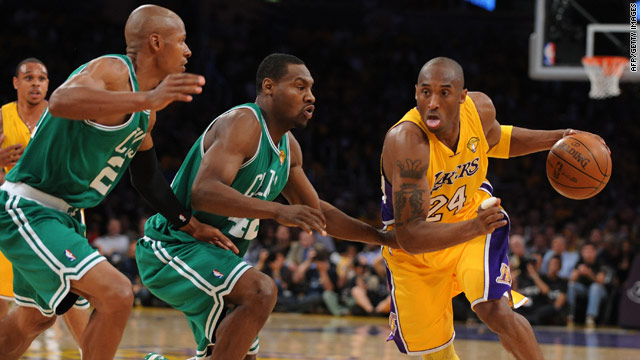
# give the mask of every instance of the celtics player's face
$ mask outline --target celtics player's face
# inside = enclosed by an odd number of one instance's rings
[[[162,54],[159,58],[158,63],[163,71],[168,74],[184,72],[186,69],[187,59],[190,58],[192,53],[186,43],[186,32],[183,21],[177,17],[173,19],[173,26],[162,32],[163,45]]]
[[[33,106],[37,105],[45,99],[48,89],[49,80],[46,67],[44,65],[37,63],[24,63],[18,70],[18,76],[13,78],[13,85],[17,92],[18,100],[20,101],[24,101]]]
[[[313,115],[315,98],[312,92],[312,86],[314,82],[309,71],[305,65],[297,64],[289,64],[287,74],[275,83],[275,87],[273,93],[273,106],[275,114],[291,124],[287,125],[291,128],[298,128],[305,127]]]
[[[416,98],[418,110],[429,131],[436,134],[443,133],[447,133],[455,129],[459,119],[459,110],[466,97],[466,90],[462,88],[462,84],[457,80],[454,72],[445,66],[439,65],[432,65],[422,70],[416,85]]]

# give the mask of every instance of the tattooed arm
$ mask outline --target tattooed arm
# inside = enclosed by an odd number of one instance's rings
[[[459,244],[481,235],[491,233],[495,229],[506,224],[499,209],[498,204],[485,210],[478,210],[478,216],[472,219],[455,223],[426,222],[426,218],[430,207],[430,188],[426,175],[429,165],[430,152],[428,138],[414,123],[405,122],[392,129],[386,136],[382,153],[384,172],[392,184],[396,236],[399,245],[406,251],[413,254],[435,251]]]

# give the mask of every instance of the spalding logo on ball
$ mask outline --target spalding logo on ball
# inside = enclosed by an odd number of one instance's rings
[[[547,176],[551,184],[556,191],[567,198],[580,200],[592,197],[599,193],[609,181],[612,169],[611,160],[608,148],[594,135],[585,133],[580,133],[564,137],[553,146],[548,155],[546,168]]]

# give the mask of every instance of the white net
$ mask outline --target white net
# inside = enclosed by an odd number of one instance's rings
[[[619,80],[623,73],[625,67],[629,60],[625,57],[607,56],[592,56],[582,58],[582,63],[589,78],[591,84],[591,88],[588,96],[593,99],[603,99],[620,95]]]

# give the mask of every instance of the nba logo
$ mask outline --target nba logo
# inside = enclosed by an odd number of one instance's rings
[[[225,275],[220,272],[214,269],[212,272],[214,276],[215,276],[220,279]]]
[[[70,250],[66,249],[64,253],[68,260],[72,262],[76,260],[76,257],[74,255]]]
[[[551,66],[555,65],[556,49],[555,43],[553,42],[550,42],[546,43],[543,49],[543,64],[546,66]]]

